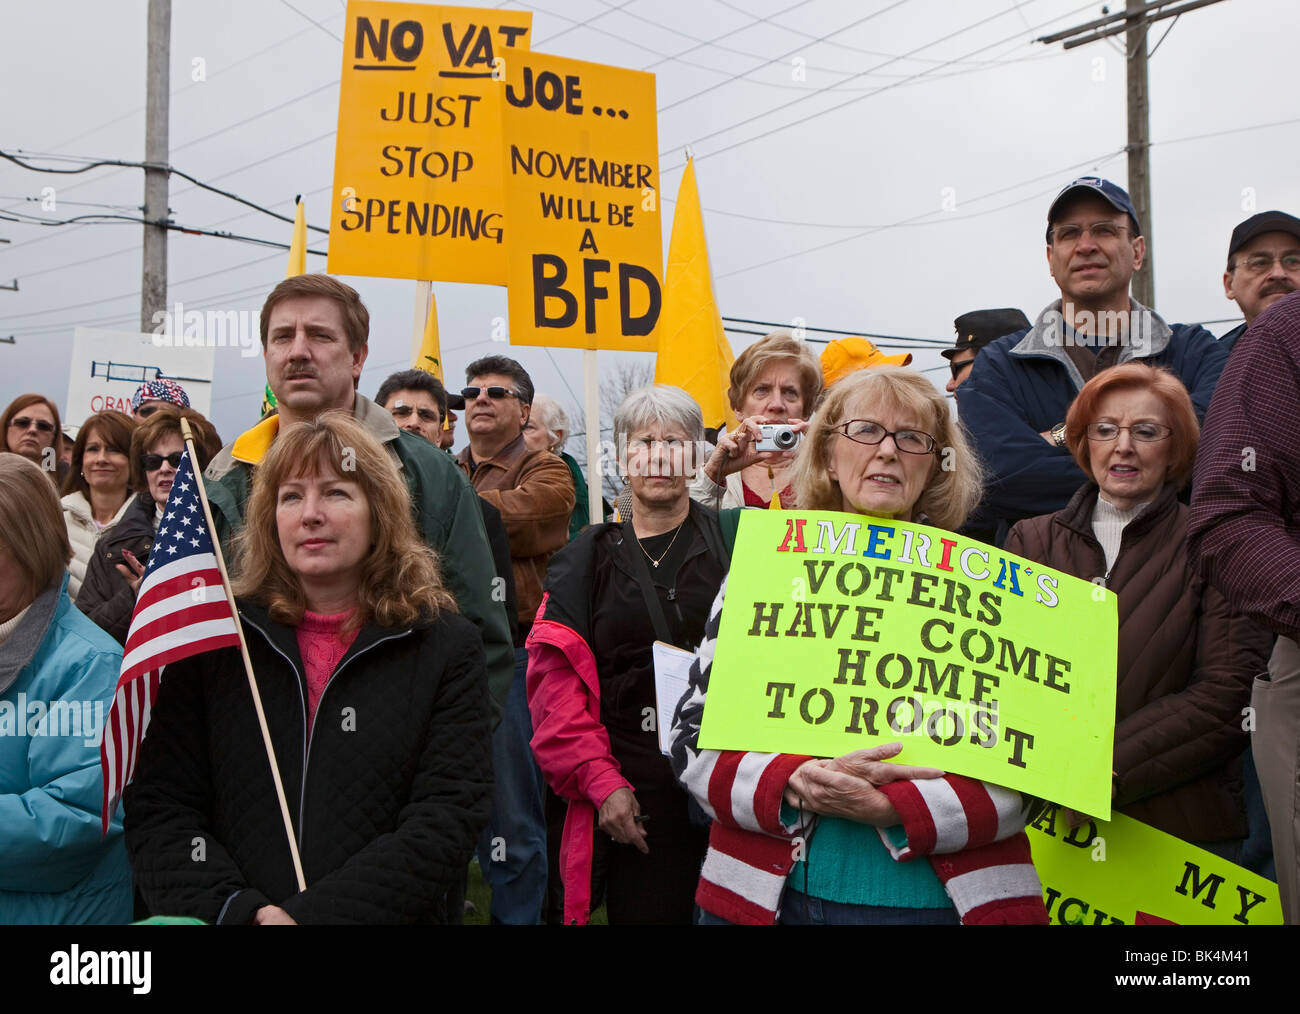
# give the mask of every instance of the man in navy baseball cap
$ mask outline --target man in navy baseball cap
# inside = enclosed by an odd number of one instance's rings
[[[1049,205],[1046,258],[1061,298],[1044,309],[1032,326],[994,340],[980,352],[968,379],[955,391],[960,413],[989,472],[980,525],[1001,535],[1017,520],[1062,509],[1085,479],[1065,443],[1065,417],[1074,398],[1088,380],[1113,366],[1135,361],[1166,368],[1184,383],[1200,419],[1204,414],[1227,356],[1211,334],[1198,326],[1166,323],[1156,312],[1130,297],[1130,282],[1146,258],[1146,244],[1130,196],[1117,184],[1093,175],[1071,180]]]
[[[1223,278],[1226,297],[1236,301],[1246,321],[1222,336],[1219,341],[1230,351],[1257,316],[1270,306],[1300,286],[1300,219],[1281,211],[1273,210],[1257,213],[1239,224],[1231,234],[1226,268]]]

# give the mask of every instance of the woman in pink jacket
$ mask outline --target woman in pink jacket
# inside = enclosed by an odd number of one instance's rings
[[[593,903],[603,894],[610,923],[689,923],[707,835],[691,817],[689,799],[659,748],[651,646],[658,639],[692,651],[703,635],[706,615],[724,574],[725,555],[716,514],[690,500],[686,484],[694,449],[703,439],[700,407],[679,388],[656,386],[630,393],[614,417],[615,438],[621,448],[633,506],[629,521],[591,526],[549,563],[544,598],[528,640],[527,688],[534,729],[532,748],[551,788],[568,803],[559,858],[565,923],[585,923]]]

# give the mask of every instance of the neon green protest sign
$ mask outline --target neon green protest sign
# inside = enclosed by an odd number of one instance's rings
[[[1117,623],[1116,596],[1104,588],[938,528],[843,513],[748,511],[741,517],[699,742],[705,748],[836,756],[881,742],[902,741],[901,762],[932,766],[1013,788],[1104,818],[1109,817],[1115,704]]]
[[[1059,809],[1052,805],[1027,828],[1034,864],[1043,886],[1044,898],[1052,925],[1134,925],[1141,913],[1183,925],[1280,925],[1283,919],[1277,885],[1222,858],[1117,812],[1109,822],[1087,821],[1072,829]]]

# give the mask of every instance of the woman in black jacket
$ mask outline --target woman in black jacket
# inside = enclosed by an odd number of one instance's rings
[[[302,859],[307,889],[299,892],[286,835],[238,650],[223,649],[167,667],[133,783],[125,794],[127,841],[137,884],[153,912],[225,923],[405,923],[442,921],[444,895],[468,862],[488,814],[491,789],[491,726],[481,639],[442,585],[433,555],[415,534],[405,486],[387,452],[348,415],[332,413],[282,431],[256,472],[239,558],[245,566],[234,587]]]

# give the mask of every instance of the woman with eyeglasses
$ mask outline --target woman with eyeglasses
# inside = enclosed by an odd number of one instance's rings
[[[0,417],[0,452],[7,451],[21,455],[41,467],[58,486],[62,481],[68,467],[60,464],[64,451],[64,442],[57,409],[53,402],[39,394],[29,393],[15,398]]]
[[[73,555],[69,565],[69,596],[76,601],[97,541],[119,522],[128,508],[130,499],[130,444],[136,421],[124,413],[105,409],[89,417],[80,427],[71,453],[71,467],[62,488],[62,508]]]
[[[1021,521],[1009,533],[1006,550],[1105,586],[1117,594],[1119,627],[1113,793],[1114,809],[1236,862],[1247,827],[1239,758],[1250,745],[1244,715],[1250,703],[1252,678],[1265,670],[1271,640],[1263,630],[1232,612],[1220,594],[1202,580],[1187,555],[1187,507],[1178,501],[1177,492],[1191,477],[1199,433],[1193,405],[1182,383],[1168,371],[1135,362],[1104,370],[1084,386],[1067,413],[1065,441],[1088,480],[1062,511]]]
[[[671,763],[681,782],[714,821],[696,895],[702,924],[737,923],[917,925],[1048,922],[1024,827],[1035,805],[1020,793],[959,775],[891,762],[901,744],[888,743],[833,758],[700,749],[698,741],[726,591],[725,580],[710,612],[687,693],[678,704],[671,744]],[[981,470],[959,423],[952,418],[943,397],[923,375],[895,365],[856,372],[832,386],[808,425],[793,479],[799,509],[836,511],[956,529],[981,495]],[[948,783],[931,789],[917,786],[934,778]]]
[[[194,435],[198,461],[195,469],[200,472],[223,445],[210,422],[196,410],[167,407],[157,409],[135,428],[131,441],[131,485],[142,492],[132,499],[118,523],[97,541],[76,606],[119,642],[125,644],[145,564],[157,530],[185,447],[181,431],[181,418],[188,420]]]

